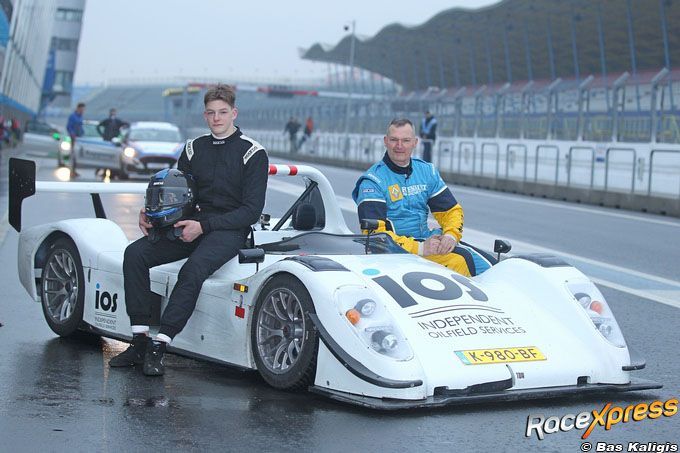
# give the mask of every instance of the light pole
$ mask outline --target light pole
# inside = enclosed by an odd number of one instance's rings
[[[353,88],[353,74],[354,64],[355,42],[355,19],[351,23],[350,49],[349,58],[349,63],[350,69],[348,81],[346,109],[345,128],[345,149],[344,151],[345,159],[348,155],[350,142],[349,137],[349,128],[351,104],[351,100]],[[349,26],[345,24],[345,30],[348,30]]]

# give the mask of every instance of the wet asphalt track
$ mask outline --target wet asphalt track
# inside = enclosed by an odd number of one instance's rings
[[[664,383],[664,389],[624,395],[523,402],[386,413],[365,410],[339,404],[305,393],[288,393],[270,389],[256,374],[169,355],[165,377],[145,379],[139,370],[110,370],[106,362],[126,345],[115,341],[85,336],[74,339],[59,339],[46,325],[39,304],[32,303],[16,278],[16,232],[10,230],[0,248],[0,288],[0,394],[0,438],[2,451],[113,451],[171,450],[280,451],[517,451],[524,448],[534,451],[580,451],[582,430],[551,434],[543,441],[523,436],[529,414],[564,415],[601,409],[608,401],[621,406],[679,397],[680,393],[680,371],[677,334],[680,323],[679,308],[601,286],[629,343],[645,355],[648,367],[634,375]],[[680,253],[676,243],[680,226],[679,220],[636,214],[617,217],[596,212],[561,209],[559,203],[529,203],[530,199],[509,195],[481,193],[462,188],[456,195],[466,208],[466,227],[478,230],[633,269],[676,282],[680,279],[677,263]],[[597,426],[588,440],[592,442],[677,442],[680,431],[680,415],[617,425],[608,431]],[[75,200],[61,193],[28,199],[24,206],[25,226],[60,218],[93,215],[88,196]],[[127,196],[105,202],[109,217],[120,220],[129,237],[137,236],[135,214],[142,200]],[[326,169],[339,196],[348,197],[357,171]],[[39,178],[50,178],[54,168],[51,160],[39,159]],[[287,195],[271,191],[275,206],[288,199]],[[636,222],[635,218],[657,219],[662,223]],[[30,150],[33,157],[44,154],[41,150]],[[655,253],[645,253],[647,240]],[[2,162],[2,179],[6,178],[6,165]],[[348,222],[354,219],[352,212],[345,212]],[[630,287],[624,276],[621,285]]]

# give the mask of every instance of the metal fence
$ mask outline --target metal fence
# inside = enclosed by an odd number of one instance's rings
[[[595,189],[611,192],[630,193],[680,199],[680,145],[632,144],[628,146],[580,141],[554,141],[498,139],[494,140],[482,138],[472,139],[447,137],[437,140],[433,149],[433,162],[441,172],[545,184],[574,188]],[[292,159],[298,156],[311,156],[360,164],[366,168],[382,158],[385,151],[381,135],[351,134],[349,138],[342,134],[319,133],[314,135],[298,150],[290,150],[288,136],[278,131],[252,130],[248,133],[258,140],[268,149],[289,154]]]

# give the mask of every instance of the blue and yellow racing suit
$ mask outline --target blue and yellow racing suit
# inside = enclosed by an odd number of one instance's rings
[[[359,178],[351,195],[357,204],[359,219],[375,219],[380,220],[377,232],[384,232],[390,235],[402,248],[411,253],[422,255],[424,241],[433,235],[451,235],[457,243],[452,253],[441,255],[430,255],[425,258],[443,265],[463,275],[469,276],[478,274],[489,268],[491,264],[489,260],[473,249],[459,244],[463,233],[463,210],[432,164],[413,157],[408,167],[399,167],[385,154],[382,160],[371,167]],[[427,223],[429,209],[441,228],[431,230]]]

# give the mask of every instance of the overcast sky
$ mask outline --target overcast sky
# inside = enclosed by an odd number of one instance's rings
[[[299,48],[307,48],[317,42],[335,45],[346,33],[342,27],[355,19],[357,35],[373,36],[385,26],[395,22],[407,25],[419,25],[443,10],[455,7],[473,8],[493,4],[498,0],[418,0],[409,2],[398,0],[242,0],[238,1],[222,0],[87,0],[75,77],[76,84],[99,84],[109,81],[128,79],[184,77],[203,77],[227,81],[231,78],[255,76],[294,79],[320,77],[327,75],[327,64],[310,62],[299,58]]]

